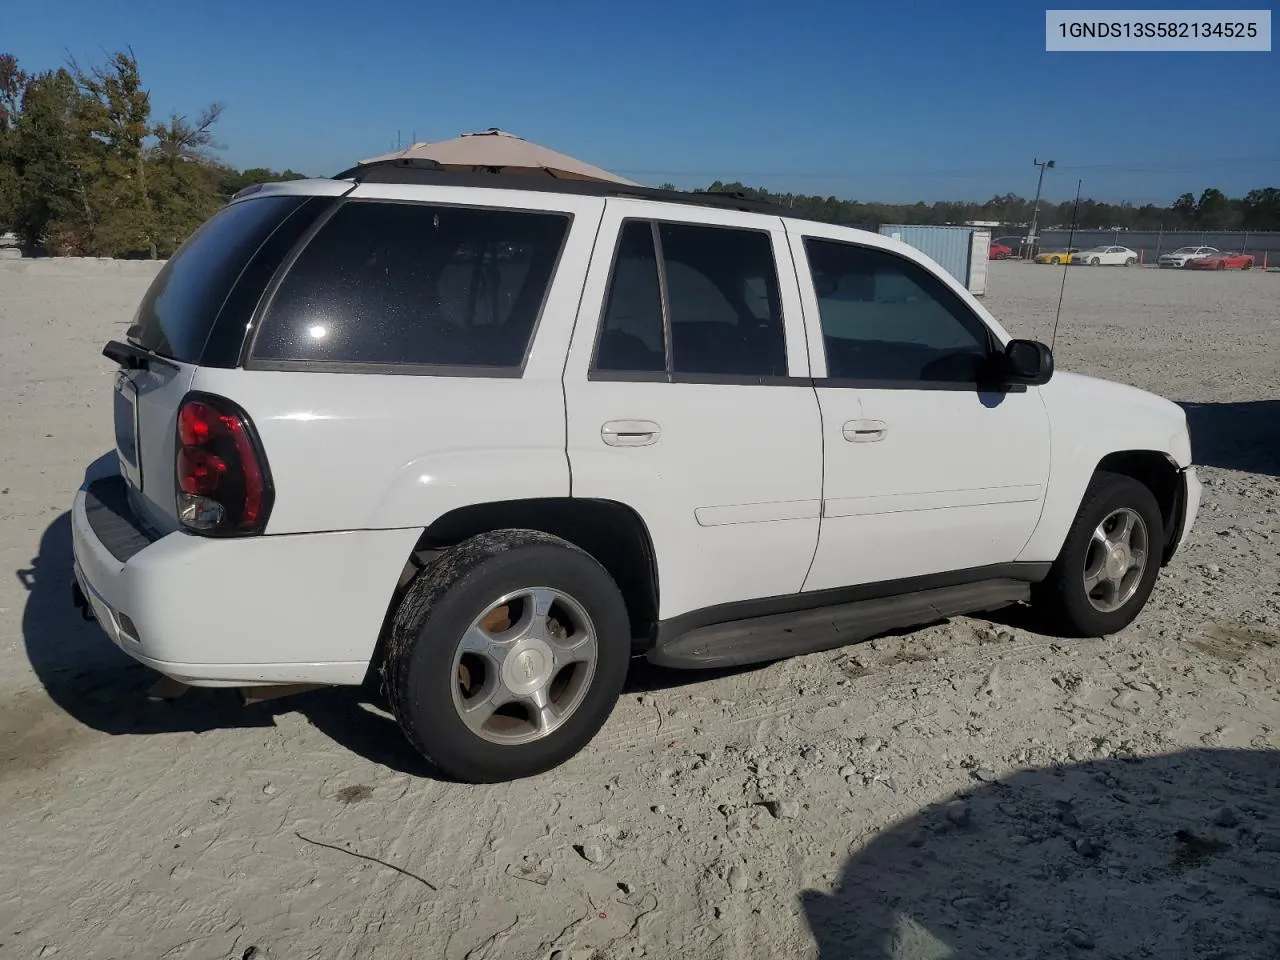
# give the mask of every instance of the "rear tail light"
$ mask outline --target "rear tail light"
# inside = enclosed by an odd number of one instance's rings
[[[178,412],[176,454],[176,493],[178,517],[182,525],[193,532],[216,536],[252,535],[263,531],[272,504],[273,492],[265,458],[248,415],[235,404],[224,398],[191,392],[184,399]]]

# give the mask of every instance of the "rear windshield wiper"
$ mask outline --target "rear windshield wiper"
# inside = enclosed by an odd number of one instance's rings
[[[132,343],[113,340],[107,343],[103,349],[103,355],[127,369],[150,369],[153,364],[179,370],[178,364]]]

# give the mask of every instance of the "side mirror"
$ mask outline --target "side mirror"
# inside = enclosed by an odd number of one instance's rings
[[[1005,381],[1011,383],[1034,385],[1040,385],[1050,381],[1054,367],[1052,352],[1048,346],[1038,341],[1031,340],[1013,339],[1008,342],[1005,348]]]

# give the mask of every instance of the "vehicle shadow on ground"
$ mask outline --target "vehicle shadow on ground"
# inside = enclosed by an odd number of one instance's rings
[[[1260,400],[1248,402],[1200,403],[1180,403],[1186,414],[1191,435],[1193,459],[1196,464],[1280,477],[1280,400]]]
[[[343,747],[377,763],[419,776],[435,776],[434,770],[407,743],[392,720],[369,708],[380,706],[375,692],[356,687],[326,690],[246,705],[237,691],[193,688],[174,700],[150,702],[146,694],[160,676],[119,651],[94,622],[85,621],[71,603],[72,565],[70,514],[62,513],[46,530],[32,564],[16,573],[28,591],[21,627],[29,662],[49,697],[65,712],[89,728],[115,735],[145,735],[273,726],[275,715],[297,711]]]
[[[246,705],[237,691],[193,688],[174,700],[152,702],[146,695],[160,677],[116,648],[96,623],[84,620],[72,604],[73,571],[70,512],[61,513],[45,530],[31,564],[15,573],[28,593],[21,625],[28,660],[50,699],[66,713],[89,728],[114,735],[145,735],[273,726],[277,715],[297,711],[340,745],[372,761],[417,776],[436,777],[436,771],[407,742],[391,718],[378,712],[382,705],[375,689],[335,688]],[[87,478],[113,466],[114,453],[95,461],[86,472]],[[191,616],[201,616],[199,609],[192,609]]]
[[[73,576],[70,513],[62,513],[44,530],[35,559],[15,574],[28,592],[21,625],[28,660],[50,699],[76,721],[100,732],[125,736],[273,726],[277,715],[297,712],[343,748],[375,763],[415,776],[437,779],[441,775],[404,739],[376,685],[323,689],[246,705],[237,690],[192,688],[173,700],[151,701],[146,696],[160,675],[130,658],[112,644],[96,623],[84,620],[72,604]],[[667,671],[637,660],[628,682],[627,692],[644,692],[714,679],[734,671]]]
[[[975,784],[962,801],[939,802],[878,835],[848,860],[832,893],[801,891],[800,902],[822,960],[940,960],[946,958],[1144,957],[1247,960],[1280,957],[1280,751],[1196,749],[1152,758],[1112,759],[1015,773],[1001,781]]]

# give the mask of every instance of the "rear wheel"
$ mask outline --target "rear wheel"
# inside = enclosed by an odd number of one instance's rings
[[[1138,259],[1131,257],[1125,260],[1125,266],[1132,266],[1136,264]]]
[[[475,783],[516,779],[546,771],[568,760],[590,741],[609,717],[625,679],[630,652],[630,628],[625,604],[612,578],[591,556],[565,541],[534,530],[504,530],[478,535],[446,551],[411,584],[394,617],[384,672],[391,708],[408,740],[450,778]]]
[[[1158,574],[1164,535],[1160,509],[1149,488],[1126,476],[1099,471],[1090,483],[1066,540],[1048,578],[1036,588],[1032,606],[1053,625],[1074,635],[1096,637],[1118,632],[1134,620],[1148,600]]]
[[[1253,267],[1253,262],[1247,260],[1242,264],[1241,269],[1244,270],[1249,270]]]
[[[1219,261],[1215,268],[1217,270],[1226,270],[1226,265],[1224,261]]]

